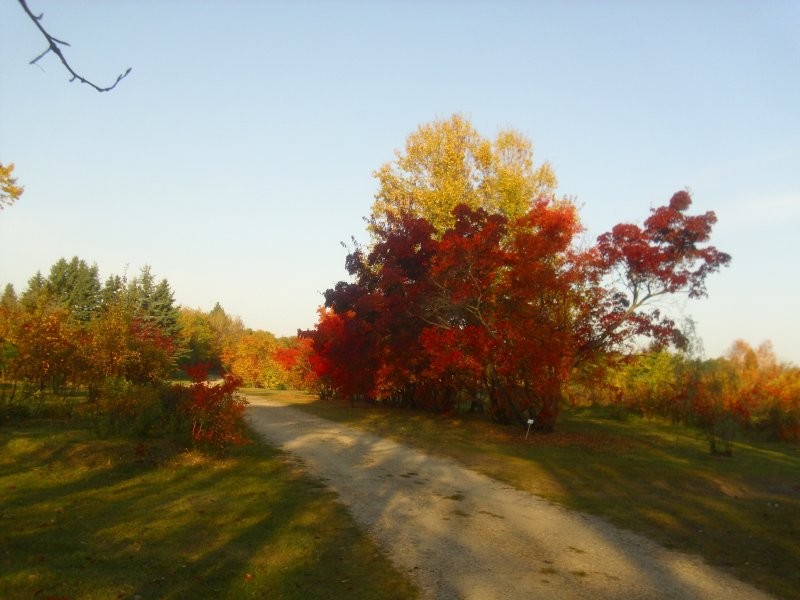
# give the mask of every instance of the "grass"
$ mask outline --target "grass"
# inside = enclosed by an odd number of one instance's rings
[[[711,456],[703,434],[659,421],[637,419],[615,420],[599,409],[575,410],[564,415],[557,432],[550,434],[531,433],[526,441],[524,428],[502,427],[475,417],[437,416],[420,412],[320,402],[310,395],[293,392],[254,392],[289,401],[306,411],[412,445],[434,454],[449,456],[475,470],[568,507],[600,515],[618,526],[644,534],[669,548],[701,555],[709,562],[779,597],[800,599],[800,447],[781,444],[737,442],[732,457]]]
[[[0,425],[0,598],[107,599],[216,597],[220,598],[413,598],[417,593],[354,524],[347,512],[321,484],[307,478],[280,453],[258,442],[237,448],[218,458],[180,450],[163,441],[99,440],[70,422],[36,420]]]

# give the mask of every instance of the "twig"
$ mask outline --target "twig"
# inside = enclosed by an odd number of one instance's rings
[[[33,14],[27,4],[26,0],[17,0],[23,9],[45,38],[48,44],[48,48],[28,63],[39,66],[38,61],[52,51],[59,58],[66,69],[72,76],[71,81],[77,80],[92,87],[99,92],[105,92],[114,89],[120,81],[126,77],[132,70],[130,67],[123,73],[119,75],[114,83],[107,87],[101,87],[80,75],[73,69],[63,54],[59,46],[71,46],[67,42],[54,37],[42,26],[41,21],[44,15],[42,13],[37,16]]]

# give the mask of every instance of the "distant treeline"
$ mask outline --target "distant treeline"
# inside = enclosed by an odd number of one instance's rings
[[[186,367],[201,362],[219,373],[226,372],[238,376],[248,385],[270,387],[296,387],[303,384],[302,374],[282,366],[297,355],[295,338],[277,338],[269,332],[246,329],[239,317],[229,316],[218,303],[210,312],[177,306],[168,279],[157,280],[147,265],[134,277],[112,275],[101,284],[97,266],[75,257],[56,261],[46,277],[40,271],[30,278],[26,289],[19,295],[11,284],[6,285],[0,301],[0,381],[5,382],[4,396],[7,400],[44,392],[61,395],[86,388],[92,397],[111,381],[126,381],[137,385],[161,382],[174,377]]]
[[[727,444],[738,435],[747,432],[761,434],[771,439],[800,443],[800,368],[792,364],[778,362],[769,341],[755,348],[738,339],[724,356],[712,359],[699,359],[680,353],[658,350],[627,357],[610,357],[608,367],[599,371],[600,377],[583,377],[569,390],[569,400],[575,404],[603,404],[615,408],[620,416],[639,415],[644,417],[663,416],[677,423],[706,428],[715,438]]]

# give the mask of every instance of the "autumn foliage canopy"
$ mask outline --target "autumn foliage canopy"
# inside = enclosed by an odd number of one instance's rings
[[[652,210],[643,225],[619,224],[586,249],[579,245],[582,228],[575,203],[555,197],[541,182],[542,170],[534,170],[524,147],[514,155],[497,153],[496,160],[516,161],[516,184],[506,189],[475,172],[475,153],[440,152],[425,163],[425,193],[414,201],[413,183],[422,181],[420,173],[402,171],[410,162],[401,156],[394,171],[386,166],[378,173],[382,186],[370,224],[373,241],[367,249],[357,247],[347,258],[346,267],[351,279],[328,290],[316,329],[303,334],[314,343],[313,365],[327,393],[446,411],[464,398],[502,422],[523,422],[532,417],[538,426],[549,430],[555,423],[562,393],[577,366],[645,337],[663,345],[686,343],[677,325],[659,310],[656,300],[669,294],[684,293],[693,298],[706,295],[705,278],[729,263],[731,257],[706,244],[716,219],[713,212],[690,216],[691,196],[683,190],[673,195],[666,205]],[[449,148],[461,139],[463,121],[456,117],[415,133],[416,137],[438,135],[441,139],[429,148]],[[441,207],[455,188],[465,201],[454,204],[449,218],[441,217]],[[487,153],[479,164],[492,164],[492,146],[476,145]],[[521,190],[526,190],[525,210],[519,211]],[[464,169],[451,168],[460,155]],[[401,171],[389,184],[385,183],[395,171]],[[409,154],[420,145],[409,142]],[[400,200],[391,204],[392,193]]]

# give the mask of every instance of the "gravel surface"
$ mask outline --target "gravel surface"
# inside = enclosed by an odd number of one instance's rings
[[[356,521],[419,587],[423,598],[479,600],[548,598],[571,599],[751,599],[770,598],[766,594],[706,564],[698,557],[669,551],[643,537],[616,528],[601,519],[565,509],[526,492],[522,492],[467,469],[450,460],[432,456],[397,443],[298,411],[274,400],[250,396],[249,422],[265,439],[299,459],[310,474],[326,482],[348,507]]]

